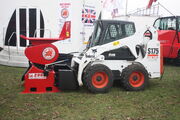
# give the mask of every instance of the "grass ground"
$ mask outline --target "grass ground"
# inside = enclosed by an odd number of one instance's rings
[[[105,94],[92,94],[88,92],[85,88],[81,88],[76,91],[55,93],[39,94],[18,94],[23,90],[22,83],[20,80],[22,75],[25,70],[24,68],[19,68],[3,66],[0,66],[0,120],[180,120],[180,67],[165,65],[165,72],[162,80],[156,79],[150,80],[150,84],[148,88],[144,91],[136,92],[129,92],[125,91],[119,87],[113,87],[109,93]]]

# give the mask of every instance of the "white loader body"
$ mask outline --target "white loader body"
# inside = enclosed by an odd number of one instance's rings
[[[117,40],[116,41],[101,45],[93,47],[87,50],[82,57],[81,59],[79,56],[79,55],[73,57],[72,64],[72,68],[76,62],[79,65],[77,79],[78,77],[78,82],[81,87],[83,85],[82,78],[83,72],[89,63],[93,63],[90,65],[101,64],[102,64],[106,66],[111,70],[118,70],[120,73],[121,74],[124,68],[125,68],[129,65],[134,64],[140,64],[148,71],[149,77],[150,78],[156,78],[161,76],[160,65],[161,57],[160,55],[161,51],[160,47],[160,43],[157,39],[157,33],[155,29],[151,28],[150,31],[152,32],[153,36],[151,40],[148,39],[150,38],[145,38],[142,41],[143,35],[142,33],[141,36],[137,34],[132,35],[132,36]],[[105,58],[102,54],[102,53],[116,49],[120,48],[123,47],[128,47],[133,55],[134,55],[136,59],[132,61],[128,60],[105,60]],[[141,53],[137,54],[136,47],[137,45],[144,46],[144,48],[145,56],[143,57]],[[110,56],[113,56],[113,52],[112,54],[109,53]]]

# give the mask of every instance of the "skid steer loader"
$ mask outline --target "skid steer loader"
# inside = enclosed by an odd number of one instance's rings
[[[30,61],[30,66],[23,76],[25,88],[24,93],[32,93],[39,92],[37,93],[48,92],[57,92],[61,90],[77,89],[80,86],[84,85],[90,92],[97,93],[104,93],[108,92],[113,85],[114,80],[120,80],[122,84],[125,89],[131,91],[135,91],[144,90],[148,84],[149,78],[158,78],[161,76],[163,68],[162,53],[161,45],[157,39],[157,34],[156,30],[152,28],[148,28],[148,30],[143,33],[136,32],[134,23],[132,22],[113,20],[96,20],[94,30],[90,38],[86,48],[83,52],[78,53],[74,53],[64,54],[59,53],[57,43],[55,42],[47,44],[43,44],[35,46],[31,46],[26,49],[25,53]],[[36,51],[38,48],[38,53],[32,55],[32,51]],[[43,84],[45,88],[41,88]]]

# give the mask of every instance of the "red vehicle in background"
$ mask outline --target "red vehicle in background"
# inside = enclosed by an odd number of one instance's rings
[[[173,62],[179,65],[180,63],[180,16],[171,16],[169,17],[162,17],[157,19],[154,23],[154,26],[157,30],[158,28],[158,39],[163,46],[163,56],[165,59],[166,60],[173,60]]]

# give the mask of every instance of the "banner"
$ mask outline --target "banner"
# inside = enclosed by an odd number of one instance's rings
[[[158,0],[150,0],[148,4],[147,8],[151,8],[152,5],[154,1],[155,2]]]

